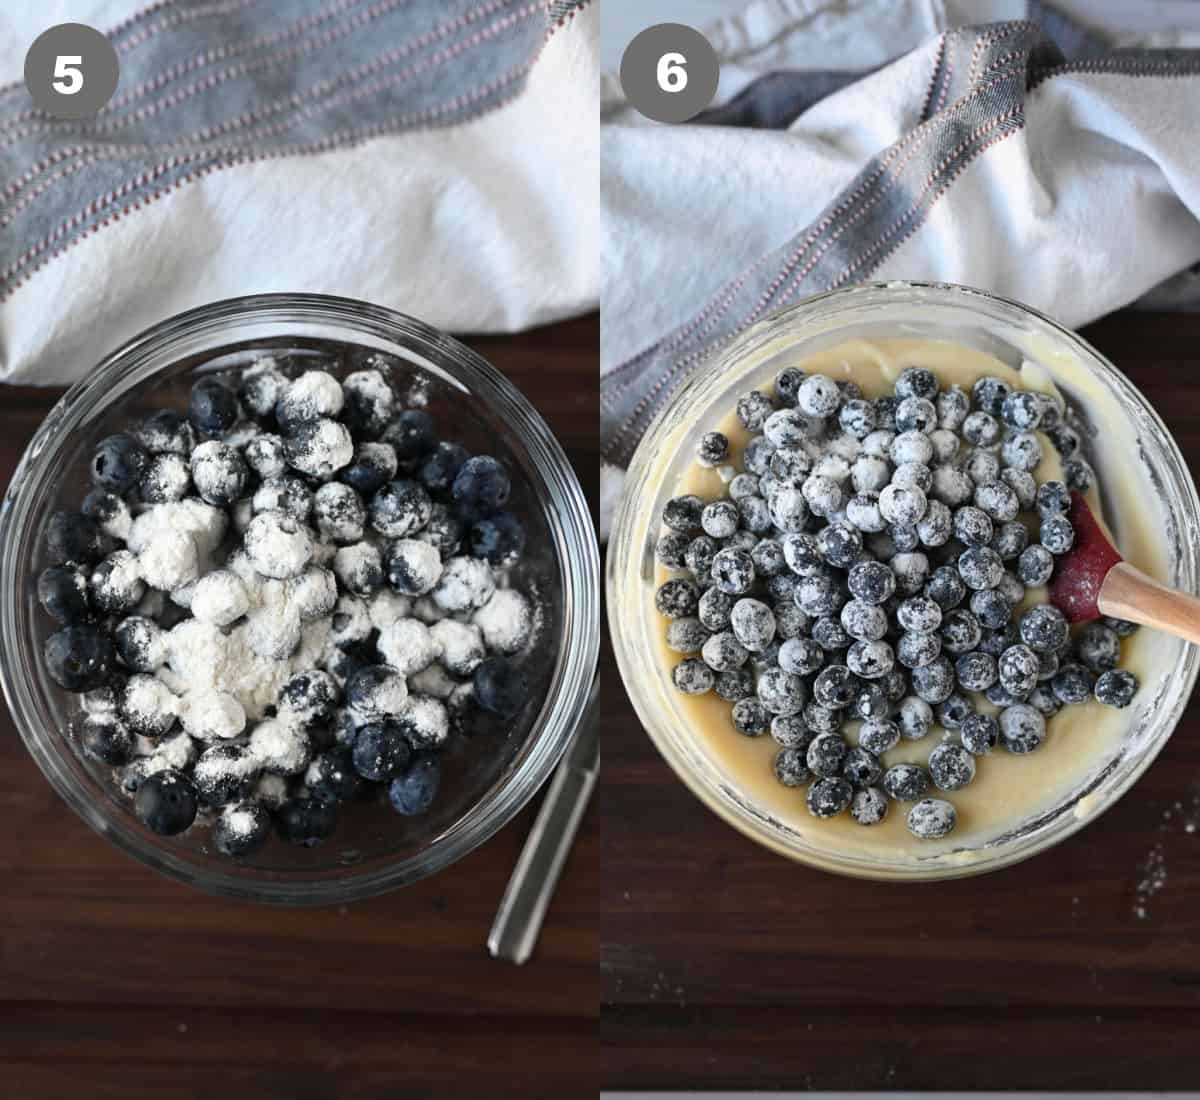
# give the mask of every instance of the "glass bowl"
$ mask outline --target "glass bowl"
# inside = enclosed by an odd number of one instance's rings
[[[655,547],[662,507],[691,463],[698,436],[716,427],[746,390],[769,383],[780,368],[855,337],[913,337],[951,341],[976,348],[1018,368],[1027,359],[1044,367],[1092,432],[1107,422],[1121,425],[1134,445],[1125,447],[1099,433],[1083,444],[1097,471],[1103,505],[1105,477],[1130,477],[1145,508],[1137,516],[1105,510],[1118,542],[1131,523],[1154,544],[1158,578],[1186,591],[1195,591],[1200,577],[1200,502],[1183,458],[1158,415],[1122,374],[1080,338],[1027,307],[969,288],[944,284],[890,283],[863,285],[815,297],[779,313],[742,334],[677,391],[651,425],[633,457],[614,520],[607,558],[608,615],[618,666],[640,720],[670,767],[711,810],[748,836],[782,855],[832,872],[881,880],[935,880],[985,872],[1018,862],[1071,836],[1126,792],[1159,753],[1183,712],[1197,676],[1197,648],[1165,635],[1153,635],[1154,659],[1113,751],[1100,753],[1081,779],[1049,804],[977,843],[953,845],[930,855],[838,850],[815,842],[756,802],[700,736],[690,733],[663,662],[658,636],[663,622],[654,611]]]
[[[315,295],[262,295],[228,300],[201,307],[154,326],[100,362],[58,402],[28,446],[7,490],[0,515],[0,672],[8,705],[27,748],[62,798],[94,829],[153,868],[210,892],[280,904],[330,904],[377,894],[431,874],[480,846],[519,811],[553,770],[585,707],[598,653],[599,565],[593,522],[577,477],[543,419],[508,381],[468,347],[414,319],[361,301]],[[446,751],[442,790],[428,816],[402,819],[382,800],[343,806],[335,835],[317,848],[292,847],[274,837],[248,861],[232,862],[209,848],[209,830],[195,827],[179,837],[159,837],[140,826],[108,768],[83,758],[71,734],[81,715],[80,701],[51,682],[40,659],[44,640],[56,627],[38,605],[34,588],[44,563],[44,535],[49,518],[58,509],[77,509],[88,486],[88,457],[97,440],[162,407],[186,411],[189,389],[199,370],[226,369],[248,358],[249,349],[324,350],[331,342],[385,353],[404,361],[413,401],[425,402],[443,437],[502,459],[513,478],[512,510],[524,518],[529,536],[527,554],[516,570],[520,587],[535,591],[544,621],[526,665],[534,696],[503,739],[475,739]]]

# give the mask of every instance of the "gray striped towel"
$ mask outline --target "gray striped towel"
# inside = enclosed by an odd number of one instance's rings
[[[118,90],[97,118],[82,122],[54,121],[36,112],[20,77],[24,50],[44,28],[69,18],[80,3],[10,4],[0,11],[0,80],[11,79],[0,91],[0,380],[72,382],[106,351],[154,321],[203,302],[256,291],[314,291],[366,298],[457,331],[507,331],[593,309],[598,299],[596,12],[588,0],[165,0],[140,6],[128,0],[88,3],[88,21],[112,40],[122,65]]]
[[[751,16],[709,33],[727,60],[716,104],[692,123],[669,128],[648,123],[625,105],[615,82],[607,76],[601,141],[604,278],[602,289],[602,449],[609,467],[608,499],[647,425],[679,385],[738,333],[762,318],[809,295],[860,281],[896,278],[936,279],[983,287],[1038,307],[1069,325],[1078,325],[1155,291],[1158,305],[1195,303],[1200,249],[1200,49],[1140,44],[1115,48],[1103,29],[1086,28],[1041,3],[1029,4],[1024,19],[942,28],[940,33],[893,60],[897,14],[915,7],[883,0],[759,0]],[[1200,35],[1178,32],[1169,41],[1200,45]],[[969,19],[971,0],[958,0],[954,10]]]

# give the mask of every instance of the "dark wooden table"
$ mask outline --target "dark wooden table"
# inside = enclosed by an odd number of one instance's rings
[[[154,874],[95,835],[60,802],[24,750],[6,711],[0,712],[0,1095],[26,1099],[241,1096],[272,1097],[595,1096],[598,1077],[596,964],[599,897],[599,836],[595,813],[586,820],[556,894],[536,957],[522,969],[493,961],[485,953],[484,938],[532,817],[529,809],[482,849],[433,879],[380,898],[340,908],[288,911],[211,898]],[[514,337],[468,340],[525,391],[557,433],[591,495],[596,490],[598,321],[594,316]],[[0,388],[0,485],[6,485],[22,448],[60,391]]]
[[[1200,703],[1193,705],[1161,756],[1133,791],[1099,820],[1054,850],[1010,870],[945,885],[899,886],[850,881],[795,865],[756,846],[716,818],[675,779],[637,723],[605,643],[604,766],[600,799],[604,903],[601,948],[603,1082],[607,1088],[865,1089],[1184,1088],[1200,1086],[1200,838]],[[1200,460],[1200,317],[1122,313],[1093,326],[1084,333],[1140,386],[1173,432],[1194,471]]]

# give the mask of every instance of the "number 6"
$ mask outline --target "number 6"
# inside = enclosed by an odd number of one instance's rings
[[[56,59],[53,75],[58,79],[52,82],[52,87],[59,93],[65,95],[73,95],[80,91],[83,85],[83,75],[77,66],[82,64],[82,56],[76,55],[58,55]]]
[[[657,67],[657,83],[664,92],[675,93],[682,91],[688,84],[688,75],[683,66],[688,62],[683,54],[676,52],[668,52],[659,59]]]

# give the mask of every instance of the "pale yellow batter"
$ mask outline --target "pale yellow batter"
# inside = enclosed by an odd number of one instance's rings
[[[661,620],[658,628],[660,673],[674,697],[674,708],[718,767],[747,800],[817,846],[858,854],[902,858],[978,846],[1057,804],[1115,751],[1135,706],[1121,711],[1092,702],[1064,708],[1049,721],[1046,742],[1030,756],[1013,756],[1000,747],[978,760],[976,779],[965,789],[944,795],[931,788],[929,796],[951,800],[958,812],[957,829],[941,841],[917,841],[906,828],[907,803],[891,803],[886,821],[868,828],[855,823],[848,813],[822,822],[807,814],[804,788],[786,788],[773,777],[772,762],[779,747],[769,735],[750,739],[734,731],[730,719],[731,704],[713,694],[683,697],[669,686],[670,671],[683,657],[665,646],[666,620],[656,615],[652,591],[648,593],[648,612]],[[854,340],[789,364],[857,383],[868,398],[888,394],[902,369],[917,365],[933,369],[943,387],[956,383],[968,391],[980,376],[997,375],[1018,388],[1048,392],[1055,389],[1049,373],[1029,362],[1018,371],[979,351],[959,344],[905,339],[875,341]],[[1100,461],[1100,473],[1122,556],[1152,576],[1166,576],[1161,525],[1146,520],[1155,506],[1135,478]],[[1136,674],[1145,691],[1163,657],[1162,639],[1143,629],[1123,642],[1121,666]],[[692,493],[708,501],[725,495],[725,486],[716,472],[692,463],[672,495]],[[1060,377],[1069,376],[1072,390],[1095,398],[1087,413],[1105,427],[1119,423],[1120,410],[1098,407],[1110,400],[1085,378],[1069,374],[1071,363],[1053,365]],[[904,741],[881,758],[885,766],[907,761],[923,764],[941,737],[955,736],[936,728],[920,742]],[[703,427],[725,433],[731,441],[731,463],[739,468],[747,434],[730,409],[723,419]],[[1062,477],[1060,458],[1043,435],[1044,460],[1034,474],[1039,482]],[[1045,590],[1030,590],[1025,604],[1045,602]],[[1096,487],[1087,494],[1094,513],[1102,514]],[[843,728],[850,744],[857,743],[857,722]],[[979,710],[996,713],[982,696],[972,697]],[[1133,445],[1112,429],[1111,445]],[[674,575],[659,566],[656,585]]]

